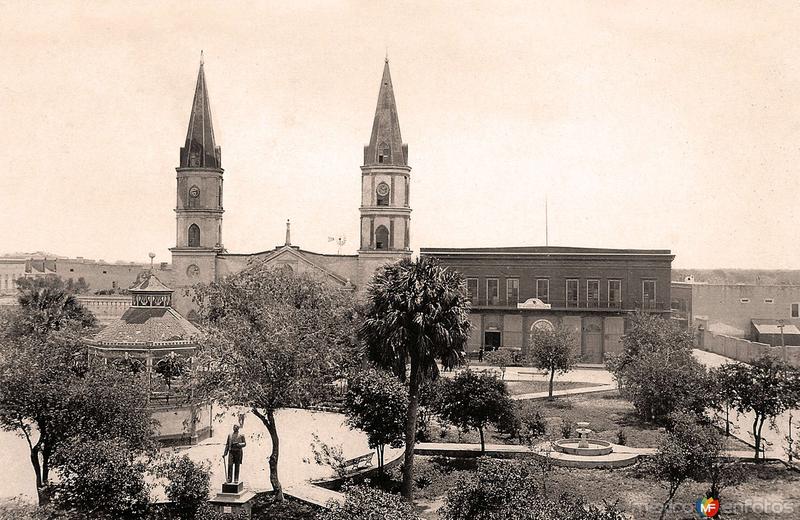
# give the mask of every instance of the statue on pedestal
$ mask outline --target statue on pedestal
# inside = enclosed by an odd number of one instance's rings
[[[243,449],[246,445],[246,440],[244,435],[239,433],[240,428],[239,424],[234,424],[232,433],[228,434],[224,452],[223,458],[228,457],[226,477],[226,483],[230,483],[239,484],[240,467],[242,462],[243,453]]]

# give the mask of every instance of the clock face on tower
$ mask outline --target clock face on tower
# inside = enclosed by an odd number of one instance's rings
[[[389,194],[389,185],[384,182],[381,182],[377,187],[376,191],[379,196],[384,197]]]
[[[195,185],[194,185],[190,188],[189,193],[189,194],[192,198],[196,198],[199,197],[200,191],[199,187]]]
[[[195,264],[191,264],[187,269],[187,276],[190,278],[195,278],[199,277],[200,271],[199,267]]]

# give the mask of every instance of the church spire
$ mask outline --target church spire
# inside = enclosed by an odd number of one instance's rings
[[[203,58],[201,52],[201,59],[186,139],[185,146],[180,150],[180,168],[221,168],[221,150],[216,145],[214,136],[208,92],[205,79]]]
[[[385,62],[371,136],[369,145],[365,149],[364,166],[381,164],[401,166],[407,166],[407,146],[402,143],[398,117],[389,67],[388,55]]]

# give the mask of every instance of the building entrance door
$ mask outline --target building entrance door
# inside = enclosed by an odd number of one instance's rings
[[[484,339],[485,351],[493,351],[498,349],[501,345],[501,333],[497,331],[486,331],[484,334]]]
[[[603,363],[603,352],[602,346],[603,342],[602,329],[602,322],[600,317],[586,317],[583,319],[582,338],[582,361],[585,363]]]

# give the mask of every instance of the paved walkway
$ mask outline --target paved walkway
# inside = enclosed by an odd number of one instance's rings
[[[558,390],[554,390],[553,395],[556,397],[594,393],[600,392],[613,391],[617,390],[617,384],[612,384],[610,385],[606,385]],[[536,392],[511,396],[512,399],[517,400],[524,400],[545,399],[549,397],[548,391],[543,391],[541,392]]]
[[[287,495],[307,503],[322,507],[326,507],[329,502],[343,503],[345,497],[342,493],[308,483],[299,483],[284,488],[284,493]]]
[[[466,443],[416,443],[415,454],[431,456],[442,455],[455,457],[462,456],[476,456],[480,454],[480,444]],[[515,455],[523,455],[532,453],[529,447],[524,445],[485,444],[485,455],[491,457],[507,457]],[[653,455],[657,452],[655,447],[634,447],[614,444],[614,452],[621,453],[643,455]],[[743,450],[727,450],[723,452],[725,456],[743,459],[752,458],[754,452]]]

